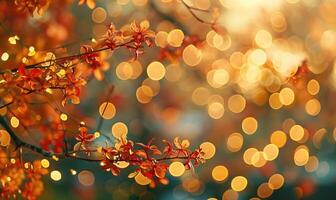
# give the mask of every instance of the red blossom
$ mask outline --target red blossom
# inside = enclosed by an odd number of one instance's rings
[[[206,161],[202,158],[204,153],[199,149],[192,151],[188,149],[189,145],[189,141],[184,139],[181,142],[179,138],[175,138],[174,142],[174,146],[169,142],[165,140],[162,142],[166,145],[163,147],[164,157],[159,157],[161,153],[157,146],[152,144],[153,140],[149,140],[148,144],[138,143],[135,147],[132,141],[124,139],[119,140],[114,147],[103,148],[100,152],[104,155],[104,159],[100,163],[103,169],[107,171],[111,171],[114,175],[118,175],[121,170],[116,163],[121,161],[132,164],[136,168],[133,174],[130,174],[129,177],[133,177],[140,172],[151,181],[150,186],[155,187],[156,183],[167,184],[168,180],[166,179],[166,175],[168,167],[167,161],[174,159],[181,159],[185,160],[186,166],[189,170],[192,163],[197,167],[200,163],[204,163]]]
[[[79,134],[74,138],[78,141],[84,144],[92,141],[96,138],[95,137],[93,134],[88,134],[87,128],[85,127],[80,127],[79,130]]]

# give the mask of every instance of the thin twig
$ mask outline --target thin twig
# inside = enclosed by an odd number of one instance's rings
[[[182,0],[183,1],[181,1],[183,5],[187,8],[190,14],[197,20],[202,23],[207,24],[213,26],[217,23],[214,21],[212,22],[206,21],[202,19],[198,16],[197,15],[194,11],[197,11],[208,12],[207,10],[199,9],[189,6],[186,2]]]
[[[102,116],[105,114],[106,109],[108,105],[107,103],[106,104],[103,109],[103,111],[100,115],[98,120],[98,124],[96,130],[99,131],[100,131],[101,127],[102,127],[103,121],[104,120]],[[114,87],[112,86],[108,91],[108,93],[107,97],[105,101],[106,102],[108,102],[111,97],[113,93]]]
[[[62,57],[54,59],[51,59],[43,61],[29,65],[25,66],[25,69],[40,68],[47,68],[51,66],[51,64],[47,66],[39,66],[46,63],[50,63],[59,62],[63,61],[63,62],[71,60],[80,58],[83,56],[96,53],[103,51],[109,50],[112,48],[108,47],[102,47],[104,48],[97,49],[89,52],[81,53],[73,55]],[[129,41],[118,45],[117,44],[113,50],[127,45],[135,41],[133,40],[131,40]],[[20,68],[13,68],[13,69],[2,71],[0,71],[0,74],[3,74],[7,72],[15,72]]]
[[[14,101],[12,101],[10,102],[5,104],[1,106],[0,105],[0,109],[4,108],[14,103]]]
[[[9,106],[15,102],[16,101],[12,101],[10,102],[5,104],[1,106],[0,107],[1,110],[3,108]],[[28,90],[28,92],[23,95],[28,95],[33,93],[34,92],[36,91],[34,90]],[[22,89],[24,89],[23,87]]]
[[[76,153],[85,152],[97,152],[97,150],[84,150],[74,151],[66,153],[55,153],[48,151],[45,150],[39,147],[32,144],[27,143],[20,139],[10,127],[7,123],[5,119],[1,115],[0,119],[0,123],[6,130],[10,135],[17,148],[26,148],[43,156],[53,158],[67,158],[86,161],[91,162],[100,162],[104,160],[102,159],[93,159],[95,158],[77,156]],[[156,159],[153,158],[153,161],[162,161],[176,159],[187,159],[190,157],[186,156],[176,156],[172,157],[164,157]],[[118,162],[122,161],[133,162],[141,162],[141,160],[128,160],[117,158],[115,159],[109,159],[110,162]]]

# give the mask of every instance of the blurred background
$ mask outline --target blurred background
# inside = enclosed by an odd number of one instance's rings
[[[6,2],[0,3],[3,12],[0,16],[3,27],[1,37],[3,42],[17,34],[24,46],[34,45],[36,51],[77,53],[80,46],[104,34],[111,22],[119,28],[134,21],[147,20],[156,34],[154,47],[146,48],[143,55],[135,62],[126,50],[105,54],[109,67],[104,73],[104,80],[91,79],[81,96],[81,104],[66,106],[69,118],[78,118],[86,122],[93,132],[100,117],[100,106],[109,96],[116,109],[113,119],[101,121],[100,133],[106,136],[97,142],[104,143],[106,138],[113,142],[113,134],[123,132],[131,140],[144,143],[153,137],[157,141],[178,137],[190,139],[193,149],[207,141],[212,144],[213,157],[194,171],[187,171],[180,177],[169,176],[170,184],[153,189],[137,184],[135,180],[126,178],[129,171],[124,171],[117,177],[102,170],[98,164],[74,160],[56,161],[50,160],[50,170],[58,170],[62,175],[62,179],[57,181],[51,176],[44,177],[46,188],[41,199],[219,199],[227,200],[260,199],[332,199],[336,196],[335,149],[336,136],[335,121],[336,108],[334,103],[336,83],[336,70],[334,61],[336,53],[336,0],[190,0],[97,0],[94,8],[86,1],[87,5],[77,5],[77,1],[62,0],[60,4],[52,3],[43,15],[15,14],[6,7]],[[5,43],[1,50],[1,62],[8,65],[5,52],[7,48]],[[114,93],[110,96],[109,87],[114,84]]]

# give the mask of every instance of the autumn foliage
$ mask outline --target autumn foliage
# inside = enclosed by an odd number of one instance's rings
[[[14,56],[20,57],[21,51],[27,53],[32,59],[23,58],[22,62],[13,62],[6,68],[1,69],[0,91],[1,107],[1,124],[3,129],[0,133],[0,140],[3,147],[0,151],[0,196],[5,199],[16,198],[20,196],[26,199],[36,199],[43,192],[44,186],[41,177],[47,174],[49,162],[44,159],[48,158],[57,161],[61,159],[72,159],[95,162],[101,166],[102,170],[110,172],[115,176],[119,175],[122,169],[132,165],[133,171],[128,177],[137,179],[140,184],[154,187],[158,184],[168,184],[167,171],[171,162],[178,161],[182,163],[187,170],[205,162],[205,154],[200,147],[191,151],[189,140],[176,138],[173,142],[164,139],[159,145],[155,139],[142,143],[130,140],[124,135],[114,138],[115,144],[95,145],[95,141],[102,137],[98,130],[94,132],[89,129],[84,122],[75,120],[70,123],[67,122],[68,115],[63,111],[68,105],[81,103],[81,94],[86,91],[88,82],[94,78],[100,81],[104,81],[104,72],[109,69],[108,59],[117,51],[126,50],[130,60],[135,61],[145,53],[145,49],[152,47],[155,34],[151,29],[148,21],[133,22],[118,29],[114,24],[108,24],[106,33],[81,45],[77,54],[69,54],[57,51],[39,52],[32,47],[27,48],[22,46],[14,50]],[[35,14],[43,15],[46,11],[69,5],[71,1],[29,0],[16,0],[11,3],[0,3],[4,10],[9,11],[14,15],[20,16],[20,20],[27,20]],[[190,44],[201,45],[198,37],[190,37],[185,40],[182,47],[178,49],[162,49],[160,53],[160,59],[174,60],[180,58],[182,48]],[[31,126],[34,130],[42,133],[38,143],[34,145],[23,139],[18,130],[29,130]],[[25,161],[22,157],[24,151],[34,152],[34,159]],[[95,7],[95,0],[79,0],[78,5],[86,4],[91,8]],[[9,43],[13,45],[21,42],[20,36],[13,36],[8,39]],[[105,110],[99,120],[103,120]],[[47,119],[48,123],[43,123],[43,119]],[[58,16],[58,20],[62,21],[62,17]],[[60,104],[63,108],[57,106],[53,104]],[[74,129],[75,134],[69,132]],[[48,47],[46,43],[41,46]],[[62,37],[57,38],[62,41]]]
[[[324,193],[323,187],[334,184],[333,168],[336,138],[334,99],[336,87],[336,37],[334,13],[336,1],[296,0],[263,1],[255,0],[0,0],[0,199],[43,199],[54,198],[105,199],[162,199],[297,199],[316,198],[315,193]],[[334,191],[327,191],[320,198],[328,197]]]

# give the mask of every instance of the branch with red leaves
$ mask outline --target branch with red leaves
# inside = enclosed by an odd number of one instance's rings
[[[69,98],[75,104],[79,103],[80,88],[86,84],[86,78],[82,74],[83,70],[75,68],[80,65],[86,65],[90,74],[93,74],[98,80],[102,80],[104,76],[103,71],[107,70],[107,64],[104,59],[104,54],[99,54],[106,50],[114,51],[120,48],[125,48],[134,54],[134,59],[137,59],[143,52],[144,45],[151,46],[154,35],[153,31],[149,30],[149,24],[146,20],[138,24],[134,22],[129,26],[118,31],[114,25],[110,25],[106,33],[96,42],[92,46],[88,45],[81,46],[82,53],[58,58],[54,55],[47,54],[46,59],[40,62],[26,66],[22,64],[20,66],[13,69],[0,72],[2,78],[0,85],[6,94],[2,94],[10,100],[0,107],[1,108],[13,105],[16,101],[20,101],[21,97],[33,93],[37,93],[41,94],[52,93],[52,90],[62,90],[64,98],[62,102],[63,106]]]
[[[68,158],[93,162],[99,162],[103,170],[109,171],[115,176],[119,175],[122,169],[127,167],[130,165],[135,168],[134,172],[129,175],[130,179],[141,173],[145,177],[147,178],[151,187],[155,187],[156,183],[168,184],[168,180],[166,177],[167,170],[169,166],[167,161],[174,160],[183,160],[184,165],[187,170],[191,169],[191,168],[205,162],[204,153],[201,148],[198,148],[193,151],[189,149],[190,144],[188,140],[180,140],[179,138],[175,138],[173,143],[166,140],[161,141],[164,146],[161,151],[157,146],[153,144],[153,139],[146,144],[134,142],[125,138],[117,138],[114,146],[98,147],[93,147],[94,141],[97,137],[93,134],[89,134],[86,127],[82,126],[79,129],[79,133],[76,137],[77,143],[74,147],[74,151],[62,153],[55,153],[41,149],[40,147],[27,143],[19,138],[7,123],[3,117],[0,117],[0,123],[5,130],[9,133],[17,148],[26,148],[43,156],[58,159]]]
[[[159,183],[168,185],[167,173],[170,162],[179,161],[188,170],[205,162],[205,155],[201,148],[189,149],[190,144],[188,140],[176,138],[171,142],[164,140],[157,145],[151,140],[145,144],[132,141],[125,137],[115,138],[113,145],[108,141],[103,145],[99,143],[97,134],[89,133],[87,128],[81,122],[78,133],[75,137],[66,137],[66,133],[71,132],[72,125],[75,124],[75,130],[77,122],[65,127],[61,115],[62,111],[58,107],[58,102],[64,106],[69,100],[74,104],[79,104],[81,91],[93,75],[98,80],[104,80],[104,72],[108,69],[107,52],[113,52],[120,49],[127,49],[135,60],[144,53],[144,48],[152,45],[155,34],[150,30],[148,21],[144,21],[138,24],[134,23],[117,30],[114,25],[110,25],[104,35],[88,44],[81,46],[79,53],[73,54],[59,55],[49,52],[45,55],[38,52],[37,56],[22,59],[22,64],[15,64],[0,73],[0,109],[6,112],[8,116],[0,116],[0,136],[7,139],[1,141],[0,145],[7,148],[7,153],[0,147],[0,170],[1,174],[0,181],[0,198],[10,199],[21,193],[22,197],[28,199],[35,199],[43,192],[43,184],[41,177],[48,173],[47,167],[43,166],[43,162],[39,160],[29,162],[22,158],[23,149],[44,157],[56,160],[63,159],[72,159],[98,163],[103,170],[111,172],[115,176],[119,175],[123,169],[129,166],[134,170],[128,177],[135,178],[141,176],[153,188]],[[53,2],[49,0],[42,1],[28,0],[16,0],[11,3],[21,10],[26,10],[32,15],[43,12]],[[43,135],[41,140],[36,144],[30,143],[23,138],[19,130],[32,131],[36,127]],[[46,97],[50,99],[43,105],[39,106],[39,113],[35,114],[30,100],[36,101],[37,105],[42,102],[41,99]],[[80,4],[93,5],[94,0],[80,0]],[[72,150],[68,151],[69,143],[77,141]],[[192,12],[197,9],[188,7]],[[16,133],[12,127],[18,128]],[[17,120],[17,126],[12,122]],[[13,152],[9,147],[15,147]],[[42,122],[45,117],[49,118]],[[13,60],[15,63],[18,59]]]
[[[90,76],[93,75],[99,80],[103,75],[101,71],[104,70],[105,64],[104,56],[101,53],[108,50],[113,51],[123,47],[133,53],[135,59],[142,54],[144,46],[151,46],[154,33],[149,28],[148,21],[144,21],[139,24],[133,23],[128,27],[118,30],[112,25],[109,28],[105,35],[92,45],[85,45],[81,47],[82,52],[79,54],[56,58],[54,54],[47,54],[47,58],[43,61],[29,65],[21,65],[16,68],[1,72],[0,90],[1,100],[3,104],[0,108],[7,108],[12,115],[16,117],[15,112],[19,113],[25,109],[24,115],[29,116],[27,107],[30,105],[26,102],[25,96],[33,94],[46,95],[51,95],[54,99],[57,94],[53,94],[52,90],[59,90],[63,92],[63,97],[62,104],[64,105],[69,98],[74,105],[80,102],[79,96],[81,88],[86,85],[86,78],[81,73],[86,71],[79,65],[84,65],[89,72]],[[1,126],[6,130],[10,138],[17,150],[27,149],[40,155],[58,160],[59,159],[73,159],[99,163],[103,170],[111,171],[113,175],[118,175],[124,167],[134,166],[134,172],[129,175],[129,177],[143,176],[152,188],[158,183],[167,184],[168,180],[166,177],[167,170],[169,165],[168,161],[179,160],[183,160],[186,169],[191,169],[191,166],[195,166],[205,162],[204,154],[200,148],[193,150],[188,149],[190,144],[188,140],[180,141],[177,137],[173,143],[164,140],[162,149],[152,143],[153,139],[146,144],[134,142],[125,138],[115,138],[115,145],[107,145],[110,144],[107,140],[105,146],[97,146],[96,134],[89,134],[87,128],[81,124],[77,136],[70,139],[75,139],[79,142],[73,147],[73,151],[68,151],[68,144],[65,140],[65,129],[59,133],[55,130],[52,137],[57,136],[57,146],[55,145],[54,150],[49,150],[50,139],[45,140],[38,146],[27,142],[18,136],[7,122],[6,118],[1,116],[0,121]],[[27,168],[21,167],[19,163],[23,164],[22,159],[17,160],[15,158],[12,164],[18,165],[17,170],[22,170],[25,175],[30,170],[40,170],[40,162]],[[20,189],[16,186],[12,191],[7,191],[0,196],[11,197]],[[24,190],[27,197],[32,194],[35,197],[41,193],[41,189],[36,192],[28,190]],[[56,117],[53,124],[57,127],[61,125]],[[24,128],[24,117],[20,116],[20,122]],[[40,179],[37,179],[33,184],[40,184]],[[43,124],[40,129],[43,130]],[[61,148],[65,145],[65,149]],[[18,185],[22,182],[18,181]]]

